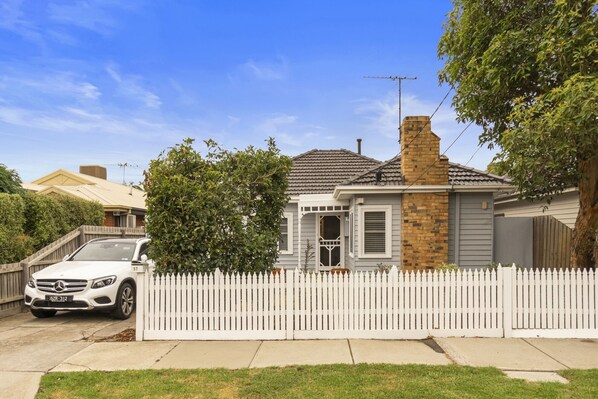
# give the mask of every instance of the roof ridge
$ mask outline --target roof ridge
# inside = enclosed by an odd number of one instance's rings
[[[315,148],[302,153],[301,153],[297,155],[292,158],[294,160],[316,152],[343,152],[362,158],[362,159],[378,163],[382,162],[374,158],[366,156],[344,148],[334,149],[321,149]]]
[[[511,179],[506,177],[500,176],[484,171],[471,167],[457,163],[453,162],[449,162],[449,166],[450,165],[458,167],[478,173],[489,177],[503,181],[505,183],[511,183]]]
[[[301,157],[303,157],[318,150],[314,148],[314,149],[309,150],[292,157],[293,160],[297,159]]]
[[[400,160],[401,156],[399,153],[392,158],[386,161],[382,162],[374,167],[367,169],[367,170],[356,175],[343,182],[342,184],[347,184],[352,183],[356,180],[374,171],[381,169],[389,164],[394,161],[398,159]]]

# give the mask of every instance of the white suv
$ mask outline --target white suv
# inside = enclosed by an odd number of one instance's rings
[[[51,317],[59,311],[103,309],[110,310],[113,318],[128,319],[135,307],[135,275],[132,270],[132,263],[147,261],[147,254],[150,240],[146,238],[136,239],[124,239],[104,238],[90,241],[65,258],[62,262],[50,266],[33,274],[25,289],[25,305],[29,306],[33,315],[40,318]]]

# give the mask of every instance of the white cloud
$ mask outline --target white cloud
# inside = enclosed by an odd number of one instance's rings
[[[278,57],[273,61],[258,61],[251,59],[240,65],[238,69],[242,74],[247,75],[257,80],[268,81],[274,81],[285,80],[288,75],[288,63],[284,57]],[[238,74],[229,74],[229,79],[234,80]]]
[[[30,103],[35,101],[39,98],[50,99],[51,103],[55,103],[57,99],[78,101],[83,100],[97,100],[102,94],[99,88],[94,84],[88,81],[84,76],[70,72],[54,71],[44,71],[44,73],[35,73],[5,66],[5,74],[0,76],[0,87],[7,98],[20,98],[24,101]],[[4,101],[8,103],[8,99]]]
[[[40,29],[36,24],[26,18],[22,10],[23,0],[2,0],[0,3],[0,28],[10,31],[19,35],[24,39],[40,46],[45,46],[45,41]]]
[[[126,97],[143,103],[146,107],[155,109],[159,108],[162,104],[160,97],[149,90],[143,87],[141,76],[131,75],[123,75],[118,71],[118,67],[114,64],[109,64],[106,68],[106,70],[109,75],[118,85],[118,89],[121,94]]]
[[[316,147],[318,142],[317,138],[322,138],[326,140],[331,140],[336,137],[325,134],[327,130],[319,126],[302,123],[298,117],[294,115],[279,113],[265,117],[255,124],[254,130],[259,137],[267,136],[274,137],[277,143],[281,144],[281,149],[290,153],[296,152],[299,149]]]
[[[135,2],[127,1],[103,0],[77,0],[79,1],[59,2],[51,2],[47,7],[49,19],[59,24],[73,26],[92,31],[102,35],[110,35],[118,26],[117,19],[113,16],[115,11],[125,9],[132,10],[135,6]]]
[[[358,100],[355,109],[355,113],[359,116],[363,116],[368,123],[367,131],[375,132],[389,138],[398,138],[398,101],[396,93],[388,93],[385,97],[376,99],[364,99]],[[456,115],[450,107],[450,99],[447,99],[435,114],[432,120],[432,130],[441,137],[451,136],[457,128]],[[438,104],[422,100],[415,95],[407,94],[403,94],[402,99],[402,117],[424,115],[431,116]]]

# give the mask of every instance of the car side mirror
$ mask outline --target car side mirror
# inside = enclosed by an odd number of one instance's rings
[[[140,256],[140,260],[142,263],[146,263],[148,260],[148,256],[145,254],[144,254]]]
[[[66,254],[68,255],[64,256],[62,260],[65,261],[67,261],[70,256],[70,254]]]

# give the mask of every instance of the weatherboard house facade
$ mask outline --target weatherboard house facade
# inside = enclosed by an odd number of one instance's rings
[[[450,163],[447,157],[440,155],[440,138],[432,132],[429,116],[405,117],[401,128],[403,148],[399,155],[385,162],[379,161],[348,150],[312,150],[294,157],[288,188],[290,200],[285,209],[281,229],[277,267],[328,271],[333,269],[374,270],[380,267],[395,265],[404,270],[419,270],[437,267],[444,263],[455,263],[463,267],[481,267],[490,264],[493,259],[493,197],[496,192],[513,190],[507,179],[457,164]]]

